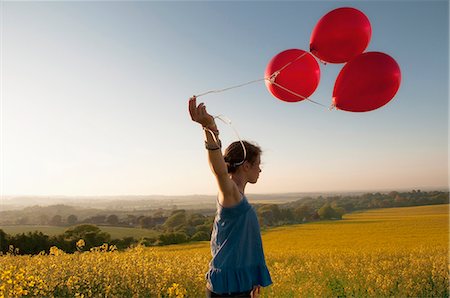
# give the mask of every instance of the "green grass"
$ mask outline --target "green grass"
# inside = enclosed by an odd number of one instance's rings
[[[159,234],[159,232],[153,230],[136,228],[120,227],[104,226],[98,226],[101,230],[110,234],[112,239],[120,239],[126,237],[133,237],[136,239],[140,239],[143,237],[157,237]],[[0,226],[0,228],[6,233],[10,235],[15,235],[17,234],[38,231],[50,236],[54,236],[62,234],[70,227],[43,226],[26,225],[11,225],[7,226]]]

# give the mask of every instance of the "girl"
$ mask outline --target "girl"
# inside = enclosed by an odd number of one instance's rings
[[[259,297],[261,287],[269,286],[272,281],[265,262],[258,220],[255,211],[248,201],[245,195],[245,187],[247,183],[256,183],[261,172],[260,165],[261,148],[244,141],[233,142],[222,155],[219,134],[214,118],[206,110],[205,104],[201,103],[197,106],[195,96],[189,99],[189,110],[192,120],[202,125],[205,133],[205,146],[208,151],[208,156],[210,167],[216,179],[219,189],[217,211],[211,237],[211,249],[212,257],[206,277],[207,282],[206,289],[207,297]]]

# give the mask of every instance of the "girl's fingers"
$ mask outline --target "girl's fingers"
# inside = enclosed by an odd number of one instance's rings
[[[195,108],[196,106],[196,99],[195,97],[191,97],[189,100],[189,109]]]
[[[205,104],[203,102],[201,103],[197,106],[196,101],[196,97],[194,96],[189,99],[189,110],[191,117],[192,120],[199,123],[204,122],[202,121],[206,119],[206,117],[210,116],[207,111],[206,108]]]
[[[200,103],[197,109],[199,113],[200,116],[205,116],[205,108],[206,108],[204,104],[205,103]]]
[[[194,120],[196,118],[197,114],[196,102],[196,98],[195,97],[191,97],[189,101],[189,110],[192,120]]]

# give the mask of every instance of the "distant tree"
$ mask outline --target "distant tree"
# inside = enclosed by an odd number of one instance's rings
[[[261,209],[261,207],[258,211],[258,216],[260,223],[260,225],[265,226],[271,226],[275,224],[275,218],[272,210],[268,209]]]
[[[398,193],[394,200],[395,206],[406,206],[408,204],[408,200],[406,198],[399,194]]]
[[[191,238],[192,241],[206,241],[210,240],[210,235],[207,233],[203,231],[199,231],[195,233]]]
[[[107,217],[106,222],[110,225],[117,225],[119,223],[119,219],[117,215],[113,214]]]
[[[137,243],[136,239],[135,239],[132,237],[125,237],[121,239],[116,239],[111,241],[111,244],[116,246],[119,249],[125,249],[130,247],[134,244]]]
[[[314,211],[311,217],[312,220],[319,220],[320,218],[320,216],[316,210],[315,213]]]
[[[182,225],[186,223],[186,214],[183,209],[183,213],[181,209],[176,211],[174,211],[170,217],[168,217],[164,224],[168,229],[172,228],[172,229],[178,226]]]
[[[333,207],[335,215],[334,213],[335,218],[334,216],[334,218],[338,219],[342,219],[342,217],[346,212],[346,210],[344,208],[340,207]]]
[[[129,214],[128,214],[126,218],[122,220],[122,223],[127,225],[129,226],[133,226],[137,224],[138,223],[137,218],[135,215]]]
[[[180,232],[185,234],[189,237],[193,236],[197,231],[196,228],[187,224],[185,224],[183,225],[177,226],[174,230],[174,232]]]
[[[73,215],[69,215],[67,219],[67,223],[70,225],[73,225],[77,223],[78,221],[78,220],[77,216],[72,214]]]
[[[371,208],[380,208],[382,205],[382,200],[378,198],[374,198],[370,200],[368,207]]]
[[[50,221],[49,224],[52,225],[58,226],[62,225],[62,217],[59,215],[54,215]]]
[[[441,193],[433,195],[430,196],[428,200],[429,203],[432,204],[449,204],[449,193],[447,192],[445,193]]]
[[[156,218],[160,218],[164,217],[164,210],[160,208],[159,210],[154,213],[153,212],[153,217]]]
[[[344,203],[342,207],[348,212],[349,212],[353,211],[355,207],[353,202],[348,202]]]
[[[388,196],[392,198],[393,199],[395,199],[399,193],[396,191],[392,191],[388,193]]]
[[[51,236],[49,239],[51,246],[55,246],[64,251],[67,253],[70,253],[76,251],[76,248],[75,243],[77,242],[72,242],[68,240],[65,239],[65,235],[64,234],[60,234],[60,235]]]
[[[321,207],[318,211],[318,215],[319,215],[321,219],[342,219],[342,216],[346,213],[345,209],[339,206],[335,203],[331,204],[327,203]]]
[[[336,218],[335,210],[333,209],[329,203],[326,203],[325,205],[321,207],[318,211],[318,215],[319,215],[321,219],[331,219]]]
[[[174,215],[178,213],[186,213],[186,210],[184,209],[176,209],[176,208],[172,210],[171,215]]]
[[[281,218],[282,220],[281,213],[279,206],[276,204],[266,204],[268,205],[264,205],[257,210],[263,210],[261,211],[267,210],[271,210],[273,215],[273,218],[274,222],[278,222]]]
[[[265,226],[270,226],[278,224],[279,221],[282,220],[281,212],[278,205],[274,204],[267,204],[262,206],[257,209],[258,216],[261,224]]]
[[[196,230],[197,232],[202,231],[208,234],[209,236],[212,230],[212,223],[208,222],[206,222],[202,225],[200,225],[196,226]]]
[[[50,247],[49,236],[45,235],[41,232],[36,231],[34,232],[30,232],[26,234],[24,233],[18,234],[14,236],[9,240],[9,244],[14,246],[14,247],[19,249],[19,254],[36,254],[42,251],[49,251]]]
[[[6,234],[1,228],[0,231],[0,252],[6,253],[7,252],[9,248],[8,241],[8,234]]]
[[[290,223],[294,221],[295,219],[294,213],[293,213],[292,209],[288,208],[282,208],[284,209],[280,209],[281,216],[281,220],[285,223]]]
[[[93,247],[99,246],[112,240],[110,234],[101,231],[97,226],[88,224],[81,224],[83,225],[78,225],[67,230],[63,234],[65,241],[69,242],[71,249],[75,249],[75,245],[78,240],[83,239],[85,242],[85,249],[87,250]]]
[[[156,244],[158,240],[158,238],[152,237],[145,237],[139,242],[145,246],[152,246]]]
[[[142,228],[150,228],[154,226],[155,225],[154,222],[153,218],[150,216],[144,216],[139,218],[139,223]]]
[[[391,203],[389,199],[385,199],[381,201],[380,207],[383,208],[387,208],[391,207],[392,204]]]
[[[173,233],[165,233],[160,235],[159,238],[160,243],[163,245],[175,244],[187,242],[188,238],[186,234],[177,232]]]
[[[305,205],[299,207],[294,210],[294,215],[298,221],[302,221],[307,219],[310,215],[311,212],[309,206]]]
[[[92,217],[91,217],[86,220],[86,222],[94,224],[104,224],[106,220],[106,216],[104,215],[97,215]]]
[[[191,226],[196,226],[201,225],[205,222],[206,218],[204,215],[196,213],[190,215],[187,221],[187,224]]]

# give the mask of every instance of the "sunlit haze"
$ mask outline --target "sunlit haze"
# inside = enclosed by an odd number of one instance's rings
[[[329,109],[309,102],[285,103],[273,97],[262,82],[199,98],[211,114],[227,116],[242,138],[257,143],[263,150],[261,175],[257,184],[248,186],[246,191],[252,193],[274,193],[447,188],[448,184],[448,123],[449,1],[365,1],[343,2],[336,1],[240,2],[177,2],[1,1],[1,195],[171,195],[216,194],[217,187],[208,165],[201,127],[190,120],[187,108],[188,97],[210,90],[219,89],[262,78],[267,64],[274,55],[289,48],[308,50],[311,31],[324,14],[337,7],[350,6],[363,11],[371,21],[372,37],[367,51],[380,51],[394,57],[403,72],[401,86],[394,99],[385,106],[372,112],[354,113]],[[329,107],[335,79],[344,64],[321,64],[321,81],[311,99]],[[232,128],[218,121],[224,146],[237,139]]]

